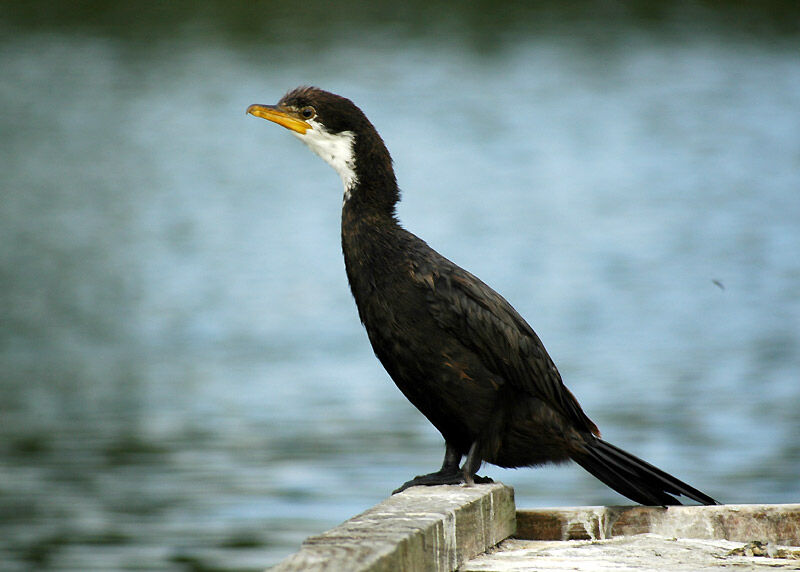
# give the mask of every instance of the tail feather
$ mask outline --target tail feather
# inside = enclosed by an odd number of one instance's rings
[[[586,470],[617,492],[643,505],[678,505],[682,504],[673,495],[681,495],[705,505],[720,504],[712,498],[684,482],[643,460],[615,446],[600,439],[590,439],[583,451],[574,455],[573,459]]]

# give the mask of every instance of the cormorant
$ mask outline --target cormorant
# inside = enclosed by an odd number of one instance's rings
[[[416,485],[458,484],[490,481],[476,475],[483,461],[504,467],[532,466],[572,459],[612,489],[645,506],[681,504],[673,495],[683,495],[702,504],[718,504],[711,497],[650,464],[602,440],[599,431],[564,384],[559,373],[536,333],[505,299],[473,275],[447,259],[400,225],[395,210],[399,192],[389,152],[370,120],[349,99],[312,87],[301,87],[288,92],[276,105],[251,105],[246,112],[287,128],[336,170],[344,183],[341,236],[347,276],[360,316],[375,354],[403,394],[442,433],[447,448],[441,470],[406,481],[395,493]]]

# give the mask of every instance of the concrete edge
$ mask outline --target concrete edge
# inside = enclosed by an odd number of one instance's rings
[[[669,537],[701,539],[721,539],[745,542],[756,540],[791,546],[800,546],[800,504],[779,504],[761,505],[742,505],[648,507],[640,506],[549,508],[521,510],[517,511],[517,529],[516,538],[534,540],[559,540],[604,539],[620,536],[653,533]]]
[[[411,488],[386,500],[330,530],[307,539],[300,550],[269,569],[278,572],[332,570],[347,570],[351,572],[413,570],[442,572],[456,570],[460,565],[513,534],[516,527],[516,515],[513,488],[496,483],[470,487],[440,486]]]

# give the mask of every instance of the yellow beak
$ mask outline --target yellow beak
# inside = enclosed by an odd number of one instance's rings
[[[246,112],[254,116],[269,120],[291,130],[304,135],[312,126],[305,121],[273,105],[267,105],[253,104],[248,107]]]

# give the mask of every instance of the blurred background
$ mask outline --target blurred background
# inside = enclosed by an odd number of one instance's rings
[[[281,560],[304,540],[377,503],[406,479],[438,468],[444,451],[440,436],[402,397],[372,354],[347,286],[339,244],[340,179],[285,130],[243,113],[250,103],[275,103],[288,88],[311,83],[354,99],[377,126],[393,155],[404,198],[398,213],[408,228],[505,295],[538,331],[570,387],[609,441],[640,455],[726,503],[800,502],[800,9],[795,1],[480,2],[455,7],[449,2],[241,2],[2,2],[0,18],[0,569],[68,569],[257,570]],[[483,473],[515,486],[518,507],[629,503],[575,465],[537,470],[484,467]]]

